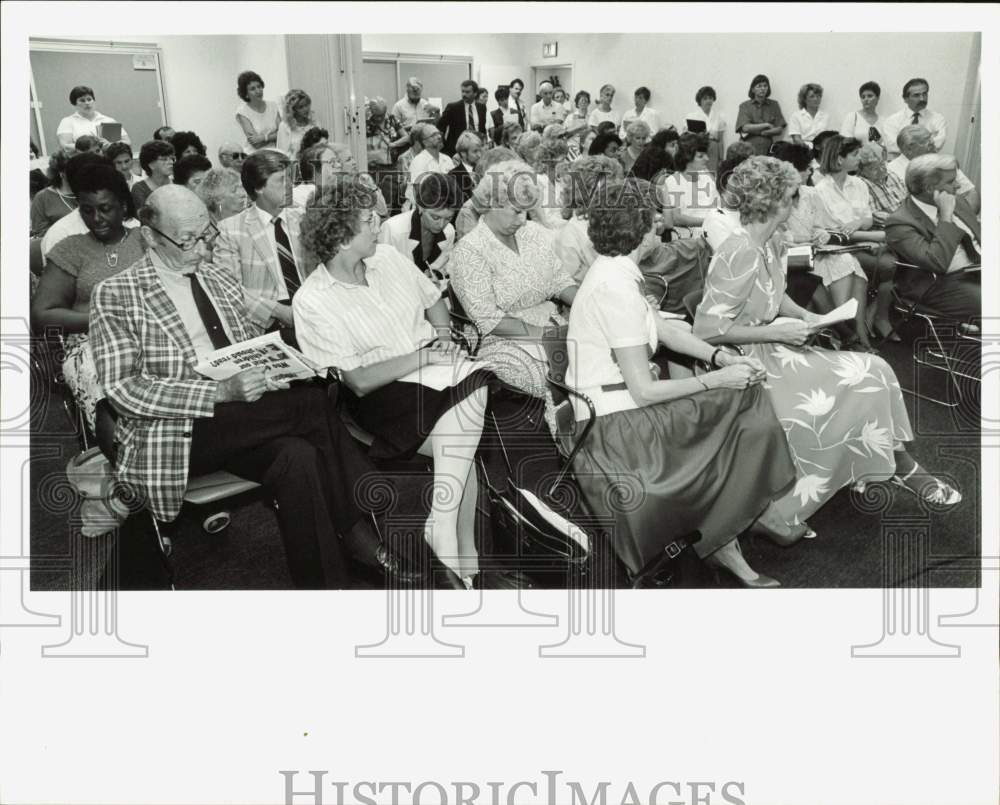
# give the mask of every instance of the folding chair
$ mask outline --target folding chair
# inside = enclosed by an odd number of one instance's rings
[[[224,470],[189,478],[183,501],[198,506],[207,506],[258,488],[260,484],[240,477]],[[113,439],[117,415],[107,399],[102,399],[96,406],[96,440],[101,451],[114,467],[118,447]],[[171,535],[150,511],[150,517],[158,545],[160,557],[172,590],[176,589],[174,567],[170,559],[173,547]],[[202,527],[207,534],[217,534],[229,527],[232,518],[228,512],[217,510],[203,520]]]
[[[981,377],[957,370],[955,358],[950,355],[942,342],[939,327],[950,327],[959,339],[982,344],[982,338],[967,331],[968,322],[962,322],[945,315],[923,303],[924,298],[937,282],[939,275],[931,269],[896,260],[897,278],[900,272],[918,272],[910,276],[919,277],[922,281],[913,285],[911,292],[904,294],[895,283],[891,308],[901,316],[887,335],[881,338],[879,342],[888,340],[905,324],[915,318],[923,321],[929,329],[937,349],[926,347],[927,357],[921,355],[918,348],[913,360],[919,365],[945,372],[957,398],[953,402],[920,393],[915,390],[901,387],[902,391],[915,397],[952,408],[958,407],[964,399],[958,377],[981,383]],[[969,266],[970,269],[979,270],[980,266]]]

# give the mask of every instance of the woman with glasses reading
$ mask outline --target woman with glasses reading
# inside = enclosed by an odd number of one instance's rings
[[[89,342],[89,313],[91,293],[97,283],[127,268],[143,256],[141,238],[133,230],[138,224],[133,218],[132,200],[124,177],[110,163],[84,166],[76,178],[79,212],[89,232],[71,235],[56,243],[48,253],[46,265],[33,301],[32,316],[39,330],[56,326],[64,336],[65,352],[62,368],[65,379],[90,428],[94,429],[96,403],[104,396],[100,388]]]

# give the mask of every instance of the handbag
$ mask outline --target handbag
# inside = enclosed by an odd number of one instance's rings
[[[118,487],[111,464],[98,447],[93,447],[73,457],[67,465],[66,478],[82,500],[80,511],[81,527],[80,532],[84,536],[93,538],[109,533],[122,524],[130,513],[128,505],[117,495]]]

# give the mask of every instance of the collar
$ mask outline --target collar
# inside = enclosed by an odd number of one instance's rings
[[[610,263],[614,264],[616,270],[622,272],[631,279],[641,283],[643,279],[642,274],[638,266],[630,255],[620,255],[618,256],[605,256],[605,259]]]
[[[276,216],[273,216],[254,202],[251,209],[255,210],[260,222],[265,228],[272,225],[272,222],[276,219],[281,219],[283,223],[287,223],[287,219],[285,216],[285,210],[288,208],[282,208]]]
[[[146,253],[152,268],[159,274],[165,274],[171,277],[186,277],[197,272],[197,267],[193,270],[181,272],[167,266],[155,250],[151,249],[147,249]]]
[[[938,220],[938,212],[935,206],[922,201],[911,195],[910,198],[916,207],[924,213],[933,223],[937,224]]]
[[[318,281],[322,286],[327,288],[336,287],[351,291],[367,288],[371,286],[370,279],[367,286],[356,283],[346,282],[333,276],[324,263],[320,262],[317,266],[317,269],[308,277],[312,281]],[[363,260],[366,271],[366,278],[370,278],[372,274],[378,272],[378,262],[370,258]],[[318,280],[312,280],[312,276],[316,276]]]

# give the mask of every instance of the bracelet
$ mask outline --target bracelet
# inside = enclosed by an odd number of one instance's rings
[[[703,387],[703,389],[706,391],[710,390],[706,383],[705,383],[698,377],[696,375],[694,379]]]
[[[713,368],[717,369],[721,368],[716,360],[716,356],[722,351],[722,347],[717,347],[713,352],[710,358],[710,364]]]

